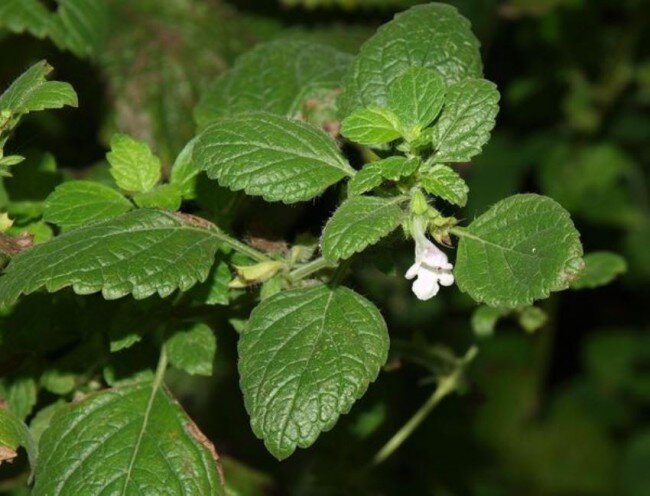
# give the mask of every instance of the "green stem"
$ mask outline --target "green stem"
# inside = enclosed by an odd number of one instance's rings
[[[457,236],[458,237],[468,237],[469,235],[467,232],[466,228],[458,226],[457,226],[450,229],[449,232]]]
[[[296,282],[309,276],[321,270],[327,268],[331,268],[335,266],[323,257],[320,257],[301,266],[289,273],[289,277],[292,282]]]
[[[239,253],[245,255],[258,262],[266,262],[272,260],[271,258],[262,252],[236,239],[231,237],[220,230],[213,230],[213,235],[222,242]]]
[[[458,376],[460,369],[448,376],[441,379],[432,395],[429,398],[411,418],[381,449],[373,459],[373,463],[377,465],[384,461],[403,444],[403,443],[420,425],[440,402],[444,398],[455,390],[458,385]]]

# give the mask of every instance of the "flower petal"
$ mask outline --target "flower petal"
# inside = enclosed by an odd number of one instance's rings
[[[439,292],[438,277],[434,272],[424,269],[419,271],[417,279],[414,282],[411,289],[418,299],[423,300],[427,300],[435,296]]]
[[[410,280],[411,279],[415,278],[417,276],[421,266],[419,262],[416,262],[409,268],[405,274],[405,278]]]
[[[438,278],[440,285],[445,286],[449,286],[453,285],[454,281],[454,276],[451,272],[447,271],[442,271],[438,274]]]

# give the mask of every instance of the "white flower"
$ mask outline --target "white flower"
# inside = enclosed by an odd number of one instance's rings
[[[413,222],[412,234],[415,241],[415,262],[408,270],[405,275],[408,280],[416,278],[412,286],[412,290],[418,299],[423,300],[427,300],[435,296],[439,290],[439,285],[448,286],[454,284],[454,277],[452,273],[453,265],[449,263],[446,254],[439,249],[435,244],[426,237],[425,232],[425,221],[420,218],[415,218]]]

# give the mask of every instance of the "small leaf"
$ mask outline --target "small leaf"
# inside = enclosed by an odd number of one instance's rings
[[[0,465],[6,461],[11,462],[17,455],[17,451],[19,447],[24,447],[28,455],[30,465],[34,467],[37,457],[37,447],[33,439],[27,426],[12,412],[6,408],[0,405]]]
[[[437,162],[467,162],[474,156],[480,153],[482,147],[489,139],[491,131],[495,124],[495,119],[498,112],[499,93],[495,85],[487,80],[477,79],[470,79],[453,85],[448,88],[444,106],[440,116],[433,127],[433,144],[437,151],[434,156]]]
[[[37,386],[35,381],[32,377],[24,375],[20,375],[12,377],[7,376],[0,378],[0,399],[6,404],[7,408],[19,418],[24,420],[32,411],[37,401]]]
[[[341,134],[347,138],[358,143],[366,145],[376,145],[388,143],[400,137],[401,135],[401,125],[397,116],[391,111],[387,109],[378,107],[371,107],[357,110],[343,120],[341,128]]]
[[[199,226],[188,217],[163,212],[142,209],[130,212],[120,217],[74,230],[22,252],[14,257],[0,279],[0,308],[13,304],[21,294],[29,294],[43,287],[52,292],[70,286],[79,294],[89,294],[101,291],[106,299],[115,299],[131,293],[137,300],[157,293],[165,297],[178,288],[185,291],[199,281],[204,281],[208,275],[219,242],[213,230]]]
[[[347,176],[352,176],[354,171],[345,160],[332,138],[322,131],[308,124],[268,113],[250,113],[221,120],[212,124],[199,135],[194,151],[194,157],[200,167],[205,170],[210,178],[218,180],[221,185],[236,191],[243,190],[250,195],[258,195],[269,201],[281,201],[288,203],[308,200],[323,192],[326,188]]]
[[[508,310],[500,308],[492,307],[485,305],[481,305],[475,309],[471,317],[471,326],[476,336],[482,338],[488,337],[493,335],[497,323],[501,317],[508,314]]]
[[[374,162],[366,165],[353,176],[348,183],[348,192],[350,196],[357,196],[369,191],[381,185],[384,179],[381,173],[381,169]]]
[[[378,167],[383,177],[389,180],[396,181],[405,176],[409,176],[415,172],[420,164],[420,161],[416,158],[409,158],[398,156],[392,156],[373,163]]]
[[[207,91],[195,111],[195,118],[201,128],[220,118],[244,112],[262,111],[294,118],[304,117],[305,107],[311,98],[316,98],[315,91],[335,92],[340,86],[340,81],[351,61],[352,57],[331,47],[300,40],[290,41],[285,39],[259,45],[239,58],[232,69],[217,79]]]
[[[146,384],[109,390],[89,395],[80,401],[64,406],[57,410],[40,439],[40,455],[35,473],[35,484],[32,492],[34,496],[51,496],[103,494],[146,494],[169,495],[184,494],[221,495],[225,494],[218,472],[217,457],[214,448],[166,389]]]
[[[332,429],[341,413],[347,413],[355,401],[364,394],[370,382],[374,381],[387,358],[389,341],[386,326],[379,312],[373,304],[350,289],[341,287],[331,289],[323,285],[281,292],[263,301],[252,313],[247,327],[241,335],[238,346],[240,383],[254,433],[263,440],[270,452],[280,460],[291,455],[297,446],[305,448],[313,444],[321,432]]]
[[[165,184],[157,186],[152,190],[134,195],[133,200],[140,208],[158,208],[171,211],[173,212],[179,210],[182,200],[180,191],[174,184]]]
[[[470,78],[482,78],[482,65],[478,41],[471,31],[470,23],[453,6],[440,3],[431,3],[417,6],[395,16],[394,20],[382,26],[373,37],[364,43],[357,57],[343,80],[344,91],[338,101],[341,116],[347,116],[357,109],[372,106],[388,107],[389,88],[396,79],[414,66],[436,70],[448,85]]]
[[[568,213],[552,199],[534,194],[514,195],[499,202],[464,229],[451,231],[461,236],[458,246],[455,273],[459,288],[478,302],[484,302],[491,306],[500,306],[508,308],[531,304],[535,300],[548,297],[551,292],[566,289],[577,276],[582,267],[582,247],[576,230]]]
[[[427,127],[439,114],[443,104],[445,95],[445,83],[437,71],[420,67],[413,67],[394,80],[390,86],[388,94],[389,108],[394,111],[406,129],[421,128]]]
[[[624,258],[614,253],[602,251],[589,253],[584,257],[585,267],[576,280],[571,285],[571,289],[579,289],[594,288],[606,285],[613,281],[618,276],[627,271],[627,265]]]
[[[193,149],[197,139],[193,139],[186,145],[176,158],[172,167],[170,177],[170,183],[176,186],[184,199],[195,199],[197,194],[196,190],[198,177],[197,177],[201,170],[193,159]]]
[[[548,319],[548,316],[544,310],[538,307],[530,305],[518,310],[518,321],[520,325],[526,332],[533,333],[545,325]]]
[[[206,324],[200,323],[195,323],[176,330],[167,338],[166,345],[170,363],[177,368],[185,371],[191,374],[203,375],[208,376],[212,375],[213,363],[216,350],[216,339],[214,333]]]
[[[161,175],[161,166],[160,161],[152,152],[148,145],[123,134],[115,134],[111,140],[111,151],[106,155],[111,167],[110,172],[119,187],[126,191],[133,192],[145,192],[150,190],[159,182]]]
[[[131,210],[133,206],[121,193],[109,187],[96,182],[88,181],[71,181],[57,186],[55,190],[46,200],[44,216],[44,220],[57,225],[65,229],[72,229],[87,224],[119,216]]]
[[[466,205],[469,188],[463,179],[451,168],[442,164],[438,164],[431,169],[421,174],[421,183],[423,188],[429,193],[445,200],[451,203],[462,207]]]
[[[55,81],[47,81],[46,78],[54,69],[44,61],[40,61],[31,67],[12,83],[8,89],[0,96],[0,110],[8,110],[17,115],[24,115],[34,111],[49,109],[57,109],[67,106],[78,107],[77,96],[72,87],[67,83]]]
[[[353,254],[364,250],[367,246],[377,243],[381,238],[386,236],[399,226],[404,214],[399,205],[401,198],[385,198],[360,196],[350,198],[340,206],[325,226],[321,242],[322,251],[325,258],[332,261],[349,258]]]

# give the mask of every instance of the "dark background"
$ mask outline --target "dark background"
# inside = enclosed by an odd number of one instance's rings
[[[647,313],[650,300],[650,222],[648,198],[650,153],[650,3],[642,0],[464,0],[451,3],[470,19],[482,44],[485,77],[497,83],[503,98],[492,142],[472,165],[462,169],[471,188],[470,203],[460,216],[469,220],[501,198],[519,191],[535,191],[554,197],[572,212],[586,251],[609,250],[625,256],[629,272],[606,288],[559,293],[539,305],[550,315],[548,323],[532,335],[522,330],[513,318],[501,321],[493,337],[476,338],[469,323],[474,304],[453,288],[429,303],[417,302],[401,276],[412,257],[410,244],[396,238],[352,265],[350,284],[378,304],[388,323],[394,350],[408,350],[412,344],[423,353],[441,344],[461,355],[475,342],[481,351],[469,370],[464,394],[446,398],[409,440],[380,467],[370,464],[375,453],[431,395],[431,364],[407,352],[397,353],[364,398],[309,450],[300,450],[284,463],[275,461],[251,432],[237,383],[235,347],[236,335],[224,313],[214,316],[220,350],[214,378],[197,380],[178,374],[169,380],[175,392],[226,460],[226,474],[237,480],[239,494],[358,495],[650,495],[650,339]],[[149,141],[168,166],[194,131],[191,109],[208,83],[255,43],[282,37],[307,37],[353,52],[381,24],[412,2],[351,0],[313,9],[270,1],[223,2],[218,0],[154,2],[113,2],[121,21],[98,59],[88,61],[60,51],[48,41],[0,31],[0,85],[4,87],[32,62],[45,58],[56,68],[56,78],[72,83],[79,95],[81,108],[36,116],[25,121],[10,143],[12,154],[39,149],[53,153],[60,170],[31,188],[36,172],[26,167],[2,187],[10,201],[41,201],[66,174],[81,177],[101,169],[111,132],[120,129]],[[336,191],[311,204],[289,207],[242,199],[228,209],[227,220],[240,235],[290,240],[306,230],[316,235],[337,201]],[[244,297],[235,310],[245,317],[250,299]],[[138,59],[146,68],[135,69]]]

